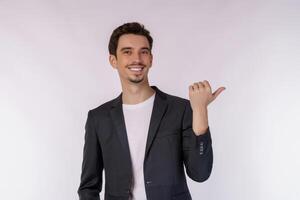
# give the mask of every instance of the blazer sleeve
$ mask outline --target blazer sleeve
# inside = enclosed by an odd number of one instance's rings
[[[194,132],[192,128],[192,109],[189,100],[185,108],[183,120],[182,125],[182,134],[183,157],[187,175],[193,180],[199,182],[203,182],[208,179],[211,173],[212,169],[213,161],[213,156],[212,143],[210,130],[209,126],[206,131],[203,135],[197,136]]]
[[[81,176],[80,185],[77,192],[80,200],[100,200],[99,194],[102,189],[102,181],[103,161],[101,147],[97,135],[95,126],[95,122],[91,109],[88,113],[87,120],[85,126],[85,139],[83,151],[83,156]]]

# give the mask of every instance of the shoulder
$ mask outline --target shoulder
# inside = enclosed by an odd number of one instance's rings
[[[166,97],[166,98],[168,102],[169,106],[172,106],[176,108],[185,108],[185,107],[190,105],[190,100],[183,97],[178,96],[164,92],[163,92]]]
[[[114,102],[116,98],[114,99],[113,99],[103,103],[96,107],[92,108],[88,111],[90,115],[92,115],[96,117],[104,117],[108,115],[111,107],[112,107],[113,103]]]
[[[182,97],[167,93],[158,89],[157,90],[158,94],[159,93],[161,97],[167,101],[168,105],[174,108],[181,109],[181,108],[185,109],[186,107],[190,105],[190,100]],[[106,116],[108,115],[111,108],[114,104],[120,101],[121,95],[119,95],[119,96],[106,102],[105,102],[98,106],[89,110],[89,112],[96,116]]]

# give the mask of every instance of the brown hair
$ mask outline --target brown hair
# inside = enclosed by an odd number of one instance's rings
[[[116,52],[118,44],[118,41],[121,36],[125,34],[132,34],[141,35],[146,37],[148,41],[150,46],[150,50],[152,50],[153,40],[151,36],[150,37],[150,33],[146,28],[145,30],[144,25],[137,22],[133,22],[129,23],[126,23],[116,28],[113,32],[110,38],[108,48],[110,54],[116,56]]]

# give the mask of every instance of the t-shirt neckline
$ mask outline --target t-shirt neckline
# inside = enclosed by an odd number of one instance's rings
[[[123,108],[125,108],[132,109],[146,106],[153,102],[156,92],[154,92],[154,94],[147,99],[142,102],[135,104],[124,104],[123,102],[122,106],[123,104]]]

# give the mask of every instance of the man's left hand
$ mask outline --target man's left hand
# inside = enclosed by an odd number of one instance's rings
[[[225,90],[225,87],[221,87],[217,89],[214,93],[212,93],[210,83],[206,80],[202,81],[204,82],[196,82],[192,85],[189,86],[189,97],[191,105],[193,112],[193,129],[196,135],[199,135],[204,134],[208,126],[208,122],[207,107],[211,102],[215,100],[220,93],[224,90]]]

